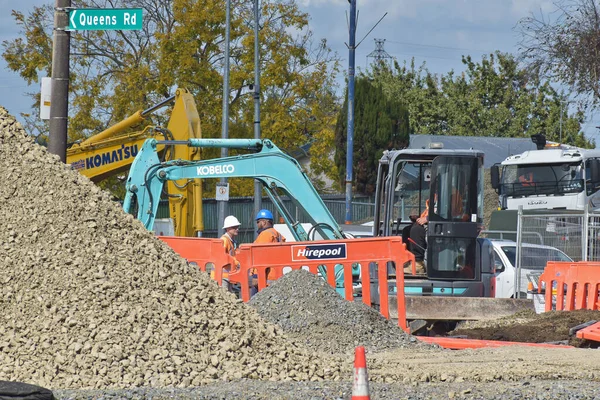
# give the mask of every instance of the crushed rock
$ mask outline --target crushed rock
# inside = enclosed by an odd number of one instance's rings
[[[296,342],[325,353],[353,353],[355,346],[365,346],[368,350],[375,351],[392,348],[417,347],[429,347],[405,332],[372,308],[359,301],[348,301],[341,297],[332,287],[319,277],[307,271],[297,270],[285,275],[254,296],[249,304],[256,308],[259,314],[265,319],[280,326],[287,335]]]
[[[185,387],[201,385],[215,380],[250,379],[279,380],[340,380],[343,366],[339,360],[321,358],[287,340],[279,328],[261,319],[256,312],[216,285],[206,274],[190,266],[164,243],[156,238],[91,181],[62,163],[27,136],[18,122],[0,106],[0,164],[5,176],[0,191],[0,336],[0,380],[22,381],[54,389],[153,387]]]

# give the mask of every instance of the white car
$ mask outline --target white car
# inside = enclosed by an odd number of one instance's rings
[[[529,281],[528,277],[539,277],[545,268],[548,261],[564,261],[571,262],[573,261],[570,257],[560,250],[554,247],[527,243],[522,243],[521,250],[521,271],[519,298],[526,298],[527,288]],[[503,240],[491,239],[494,249],[496,276],[496,282],[495,297],[500,298],[509,298],[514,297],[515,287],[515,278],[516,242],[507,240]]]

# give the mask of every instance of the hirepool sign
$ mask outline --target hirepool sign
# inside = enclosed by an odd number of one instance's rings
[[[72,31],[81,30],[142,30],[142,8],[134,8],[130,9],[120,8],[86,8],[84,9],[69,9],[69,23],[68,30]]]

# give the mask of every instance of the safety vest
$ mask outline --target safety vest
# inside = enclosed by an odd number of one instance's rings
[[[273,228],[271,227],[261,231],[254,243],[268,243],[281,242],[285,242],[285,238],[277,231]]]
[[[223,245],[226,253],[230,254],[231,256],[235,256],[238,245],[237,244],[227,233],[226,233],[221,236],[221,240],[223,241]]]
[[[230,267],[232,272],[239,267],[239,263],[236,258],[236,251],[239,245],[226,233],[221,236],[221,239],[226,253],[230,255],[234,258],[234,265]],[[222,276],[225,280],[229,278],[229,272],[224,270]],[[215,279],[214,278],[215,274],[213,269],[210,274],[211,278]]]
[[[278,231],[271,227],[264,230],[260,232],[258,236],[254,242],[256,244],[263,243],[268,243],[285,242],[285,237],[282,236]],[[278,278],[274,271],[269,270],[267,274],[267,280],[273,280]],[[251,272],[252,274],[256,274],[256,269],[252,269]]]

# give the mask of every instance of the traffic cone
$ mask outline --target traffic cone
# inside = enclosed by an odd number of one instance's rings
[[[529,282],[527,288],[527,299],[533,299],[534,287],[532,282]]]
[[[355,348],[354,371],[354,379],[352,391],[352,400],[370,400],[368,381],[368,377],[366,363],[365,348],[361,346]]]

